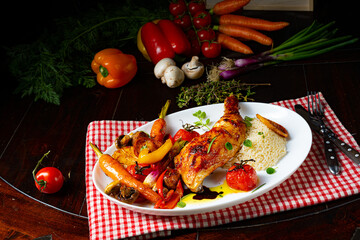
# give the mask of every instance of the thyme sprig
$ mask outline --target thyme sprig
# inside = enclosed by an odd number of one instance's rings
[[[222,81],[214,81],[216,82],[209,81],[205,82],[195,85],[187,87],[181,87],[180,92],[177,97],[177,103],[179,108],[188,107],[192,104],[201,105],[207,105],[217,103],[222,103],[226,98],[232,94],[237,97],[241,101],[251,101],[255,100],[249,97],[255,94],[255,92],[251,90],[256,86],[263,85],[270,85],[266,83],[262,84],[253,84],[243,83],[238,80],[234,80]]]

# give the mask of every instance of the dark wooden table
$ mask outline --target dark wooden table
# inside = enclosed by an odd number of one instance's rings
[[[8,75],[2,80],[10,82],[1,88],[1,95],[0,156],[1,160],[0,177],[0,239],[32,239],[46,235],[52,235],[53,239],[87,239],[89,235],[87,216],[85,178],[85,140],[88,123],[95,120],[154,120],[166,99],[170,99],[175,103],[179,88],[169,89],[153,76],[153,65],[145,60],[134,47],[127,51],[137,57],[139,70],[135,78],[127,85],[118,89],[107,89],[99,86],[89,89],[78,87],[67,89],[62,97],[60,107],[39,101],[34,102],[32,98],[22,98],[12,93],[17,83]],[[281,64],[246,74],[240,77],[243,82],[260,83],[271,83],[271,86],[256,87],[255,101],[266,103],[305,96],[307,89],[322,92],[330,105],[349,132],[360,142],[360,52],[359,43],[355,44],[315,58]],[[334,201],[216,227],[203,229],[191,229],[172,232],[170,239],[215,239],[220,237],[230,239],[359,239],[360,231],[360,203],[359,194]],[[250,16],[258,16],[266,19],[290,21],[291,27],[271,34],[276,44],[280,43],[299,30],[308,25],[315,19],[325,22],[336,20],[340,31],[360,37],[356,20],[354,6],[338,6],[333,0],[322,4],[315,1],[315,12],[246,12]],[[52,150],[49,158],[45,160],[45,165],[59,167],[66,179],[65,185],[60,192],[50,195],[42,194],[35,188],[31,173],[38,159],[48,150]],[[173,103],[168,113],[181,110]],[[6,72],[6,66],[2,66],[2,70]],[[188,80],[187,85],[195,84]],[[230,56],[235,56],[228,52],[224,52]],[[201,79],[194,82],[205,81]]]

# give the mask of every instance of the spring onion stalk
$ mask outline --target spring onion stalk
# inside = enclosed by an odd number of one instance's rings
[[[220,75],[223,79],[229,79],[233,78],[237,75],[267,66],[277,64],[283,62],[308,58],[320,55],[356,42],[359,38],[355,38],[350,35],[342,36],[335,36],[338,29],[331,29],[336,22],[331,22],[327,24],[322,24],[314,21],[311,25],[297,33],[277,47],[245,59],[230,60],[233,64],[221,64],[218,69],[221,70]],[[226,65],[231,65],[231,68],[225,68]]]

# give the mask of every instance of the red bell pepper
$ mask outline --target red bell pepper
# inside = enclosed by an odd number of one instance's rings
[[[176,187],[175,191],[173,190],[169,191],[169,192],[166,197],[166,198],[158,200],[154,207],[156,208],[165,209],[171,209],[175,208],[177,204],[180,200],[184,193],[184,191],[182,185],[181,180],[179,180]]]
[[[175,57],[175,53],[172,47],[169,42],[164,35],[159,26],[152,22],[149,22],[144,25],[143,26],[141,30],[141,39],[145,47],[152,62],[155,64],[159,61],[164,58],[173,58]]]
[[[158,25],[165,36],[170,43],[175,53],[180,55],[184,55],[188,56],[190,54],[191,50],[191,45],[186,35],[182,29],[172,21],[166,19],[162,19],[156,24]]]

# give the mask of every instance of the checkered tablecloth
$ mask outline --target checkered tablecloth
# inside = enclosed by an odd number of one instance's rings
[[[360,167],[356,166],[339,150],[337,154],[342,166],[342,171],[339,176],[335,176],[328,172],[323,151],[323,141],[317,134],[313,133],[313,144],[307,157],[298,170],[289,178],[277,187],[267,193],[247,202],[229,208],[207,213],[185,216],[154,216],[131,211],[114,204],[105,198],[96,190],[92,180],[92,171],[97,160],[97,156],[92,150],[88,143],[91,142],[97,145],[101,150],[106,150],[120,134],[125,134],[146,123],[139,121],[109,121],[105,120],[91,122],[88,127],[86,142],[86,175],[87,205],[90,233],[90,239],[118,239],[130,237],[146,239],[170,235],[172,230],[180,229],[209,227],[261,216],[329,201],[359,193],[360,187]],[[359,151],[359,146],[351,135],[340,122],[320,92],[326,114],[326,118],[334,132],[344,141]],[[307,108],[307,98],[302,98],[288,100],[272,103],[293,110],[294,104],[300,104]]]

